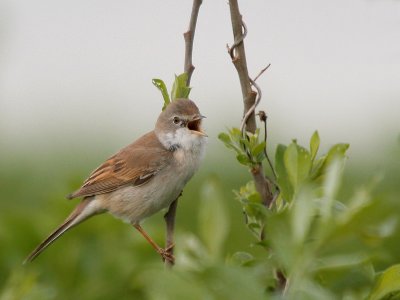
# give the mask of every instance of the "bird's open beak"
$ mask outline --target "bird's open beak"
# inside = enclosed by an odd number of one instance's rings
[[[201,121],[206,117],[202,115],[195,115],[192,120],[188,122],[188,129],[192,131],[192,132],[202,136],[207,137],[208,135],[202,130],[201,125]]]

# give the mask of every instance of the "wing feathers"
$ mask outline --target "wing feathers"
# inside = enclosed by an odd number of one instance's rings
[[[70,199],[78,197],[83,197],[107,193],[115,190],[122,186],[129,184],[136,185],[144,185],[169,163],[172,153],[166,149],[159,141],[154,132],[150,132],[139,139],[130,145],[124,148],[116,154],[111,157],[104,163],[92,172],[92,173],[79,190],[67,196]]]

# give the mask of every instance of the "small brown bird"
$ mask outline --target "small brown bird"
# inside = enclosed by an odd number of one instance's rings
[[[82,200],[62,224],[53,232],[26,258],[25,262],[32,261],[53,242],[68,230],[94,215],[107,212],[132,224],[149,242],[164,259],[173,260],[167,249],[160,248],[146,233],[139,224],[142,220],[167,207],[179,196],[183,188],[198,168],[201,160],[204,155],[207,136],[201,129],[201,123],[203,118],[194,102],[187,99],[177,99],[170,103],[159,116],[154,130],[144,135],[134,142],[122,149],[93,171],[89,177],[78,190],[67,196],[70,200],[82,196]]]

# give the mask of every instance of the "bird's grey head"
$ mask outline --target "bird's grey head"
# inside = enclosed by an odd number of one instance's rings
[[[155,129],[155,133],[162,144],[167,148],[173,150],[177,148],[193,149],[198,145],[203,144],[207,136],[201,129],[201,124],[204,117],[200,113],[198,108],[194,102],[188,99],[176,99],[170,103],[158,118]]]

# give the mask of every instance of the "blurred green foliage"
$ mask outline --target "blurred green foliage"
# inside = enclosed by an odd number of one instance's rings
[[[62,197],[78,187],[89,171],[102,160],[97,157],[77,157],[68,153],[44,157],[5,153],[1,154],[0,183],[1,196],[0,219],[0,299],[255,299],[396,299],[399,289],[399,267],[394,265],[400,262],[399,198],[400,190],[400,149],[390,150],[388,155],[382,154],[384,177],[368,168],[368,162],[361,166],[343,169],[346,145],[334,146],[323,155],[318,156],[319,138],[314,134],[308,149],[294,142],[276,147],[275,164],[280,185],[286,184],[286,193],[282,192],[271,211],[262,206],[252,183],[245,184],[252,178],[240,164],[222,163],[220,159],[204,166],[186,188],[180,201],[177,215],[176,266],[171,270],[166,270],[159,257],[139,234],[128,225],[107,215],[97,216],[70,231],[30,264],[22,266],[22,262],[29,252],[68,215],[76,201],[63,201]],[[164,224],[161,212],[143,223],[145,228],[160,245],[164,239]],[[283,273],[289,281],[283,297],[277,281],[278,271]]]

